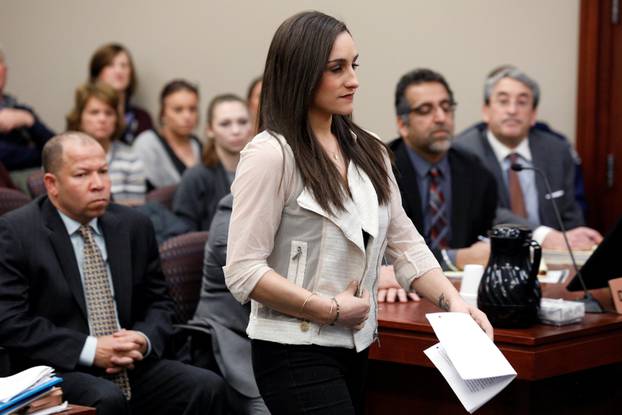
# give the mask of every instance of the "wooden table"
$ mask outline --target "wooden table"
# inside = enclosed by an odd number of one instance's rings
[[[622,377],[622,315],[607,313],[603,314],[587,314],[583,322],[561,327],[538,325],[524,329],[495,329],[495,342],[518,373],[518,378],[509,387],[481,409],[478,413],[582,413],[585,409],[590,413],[622,413],[622,389],[619,385]],[[390,413],[411,413],[423,410],[437,412],[441,407],[443,413],[461,413],[465,412],[442,377],[423,353],[424,349],[438,342],[425,317],[426,313],[440,311],[426,300],[418,303],[396,304],[384,304],[379,311],[380,348],[377,344],[370,349],[370,359],[368,413],[388,413],[388,403],[400,402]],[[544,296],[556,298],[562,296],[566,298],[579,297],[581,293],[567,293],[562,285],[543,285]],[[613,309],[607,290],[599,290],[595,294],[607,308]],[[614,382],[603,380],[602,376],[618,376]],[[575,388],[574,396],[568,397],[569,384]]]
[[[95,408],[77,405],[69,404],[67,410],[60,413],[60,414],[65,415],[94,415],[96,414],[96,410]]]

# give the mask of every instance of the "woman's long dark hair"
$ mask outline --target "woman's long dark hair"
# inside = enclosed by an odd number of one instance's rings
[[[326,154],[316,139],[309,123],[308,114],[334,43],[338,35],[349,31],[344,23],[323,13],[312,11],[294,15],[281,24],[274,35],[267,57],[262,85],[259,128],[283,135],[292,149],[304,185],[310,190],[321,207],[328,212],[343,210],[345,197],[350,197],[349,190],[336,167]],[[331,129],[338,141],[344,156],[367,174],[375,189],[380,204],[388,203],[390,196],[389,179],[384,157],[387,151],[386,146],[379,140],[355,124],[350,117],[333,114]]]

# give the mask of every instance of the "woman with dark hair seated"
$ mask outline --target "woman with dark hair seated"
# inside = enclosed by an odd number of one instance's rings
[[[230,192],[230,186],[233,179],[241,151],[250,139],[251,127],[249,112],[245,103],[240,97],[230,94],[224,94],[214,97],[208,107],[206,133],[208,141],[203,154],[203,163],[186,170],[177,188],[173,204],[173,210],[177,216],[184,220],[192,230],[208,230],[219,200]]]
[[[106,83],[116,90],[119,95],[119,110],[123,117],[125,128],[119,138],[127,144],[131,144],[140,133],[153,127],[152,119],[148,112],[130,103],[137,86],[137,78],[135,68],[130,53],[123,45],[116,43],[111,43],[102,46],[96,50],[91,58],[89,66],[89,82],[94,83],[100,81]]]
[[[81,131],[95,138],[102,146],[107,153],[112,197],[115,202],[128,205],[136,205],[144,203],[146,188],[144,167],[142,162],[131,147],[118,140],[124,129],[123,120],[119,111],[119,96],[113,88],[104,83],[88,83],[76,89],[74,107],[67,116],[67,130]]]
[[[195,165],[200,161],[202,146],[198,138],[192,134],[198,124],[198,113],[199,93],[197,87],[185,80],[177,79],[166,84],[160,95],[160,112],[159,119],[161,128],[148,130],[139,135],[133,145],[136,151],[144,162],[148,184],[154,188],[178,184],[182,175],[186,169]]]

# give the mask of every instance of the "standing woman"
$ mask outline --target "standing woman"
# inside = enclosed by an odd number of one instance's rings
[[[185,80],[177,79],[166,84],[160,95],[160,130],[153,129],[146,131],[139,135],[134,144],[134,148],[142,159],[145,166],[147,179],[150,186],[155,188],[178,184],[185,170],[197,164],[201,156],[202,146],[198,138],[192,134],[198,123],[198,111],[199,95],[197,87]]]
[[[152,119],[148,112],[130,103],[137,86],[137,78],[133,61],[129,52],[123,45],[116,43],[111,43],[102,46],[96,50],[91,58],[89,66],[89,79],[92,84],[99,81],[106,83],[116,90],[119,95],[119,110],[123,117],[125,128],[119,138],[127,144],[132,144],[134,140],[140,133],[153,127]]]
[[[207,140],[202,159],[203,163],[189,169],[184,173],[176,191],[173,203],[173,210],[175,214],[187,223],[190,228],[195,231],[209,230],[210,225],[220,199],[230,192],[230,186],[235,174],[241,151],[251,138],[251,122],[249,113],[246,103],[238,96],[231,94],[225,94],[214,97],[208,106],[206,132]]]
[[[227,285],[240,302],[252,301],[248,333],[252,343],[254,373],[262,396],[272,414],[301,414],[313,410],[323,413],[362,414],[368,348],[377,336],[377,277],[383,254],[393,263],[397,279],[406,290],[414,289],[444,310],[470,313],[491,337],[492,327],[483,313],[463,301],[402,209],[399,191],[392,173],[386,147],[381,141],[352,122],[353,99],[359,85],[356,74],[358,52],[345,24],[320,12],[304,12],[288,19],[277,29],[268,52],[264,74],[260,113],[260,132],[242,152],[232,189],[234,199],[225,271]]]
[[[117,203],[129,205],[139,205],[144,203],[146,190],[145,175],[143,163],[130,146],[118,140],[124,128],[123,120],[118,108],[119,97],[115,90],[106,84],[101,83],[88,83],[78,87],[75,93],[74,107],[67,116],[67,130],[81,131],[96,139],[102,146],[106,152],[111,182],[111,192],[113,200]]]

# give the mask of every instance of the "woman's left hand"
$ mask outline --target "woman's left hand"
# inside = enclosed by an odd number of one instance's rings
[[[467,303],[461,299],[457,301],[453,300],[450,304],[449,312],[463,312],[469,314],[475,321],[485,332],[492,341],[494,338],[493,328],[488,319],[485,313],[484,313],[476,307]]]

